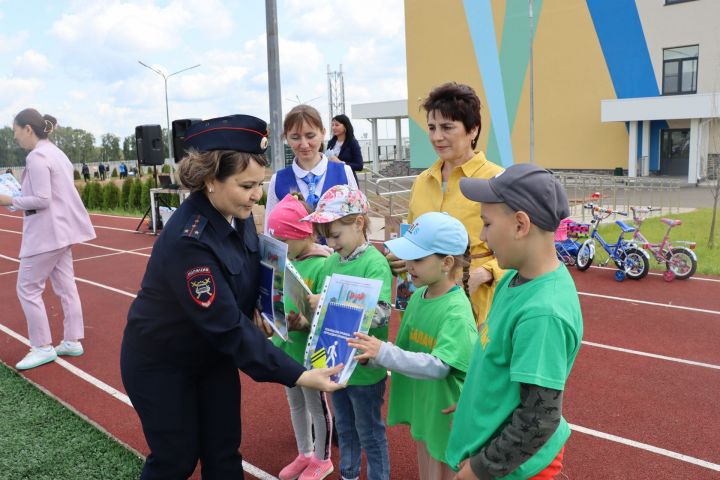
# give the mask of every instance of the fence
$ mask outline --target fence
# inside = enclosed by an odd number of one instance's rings
[[[590,202],[598,203],[616,210],[628,212],[631,206],[651,206],[661,208],[663,212],[668,213],[678,212],[680,208],[679,202],[680,190],[685,183],[681,180],[661,177],[625,177],[606,175],[595,175],[579,173],[555,172],[555,176],[559,179],[565,188],[571,208],[571,216],[583,220],[589,219],[589,212],[582,208],[583,204]],[[599,194],[599,198],[594,198],[593,194]]]

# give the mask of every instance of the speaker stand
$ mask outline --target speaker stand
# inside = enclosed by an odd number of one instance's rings
[[[167,208],[171,208],[159,195],[155,206],[156,210],[155,214],[156,222],[156,230],[162,229],[162,222],[161,218],[159,214],[159,208],[161,205]],[[145,219],[151,216],[151,210],[152,206],[149,206],[146,210],[143,216],[137,226],[135,230],[137,232],[139,231]],[[158,180],[157,165],[153,165],[153,176],[155,187],[155,189],[158,185]],[[157,227],[159,222],[160,227]]]

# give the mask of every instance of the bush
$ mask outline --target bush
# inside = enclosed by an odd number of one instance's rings
[[[92,181],[85,188],[89,190],[88,194],[87,207],[89,209],[98,209],[102,207],[102,187],[99,181]]]
[[[129,191],[127,204],[129,209],[134,210],[140,209],[141,207],[140,203],[141,201],[142,181],[139,179],[129,179],[128,180],[131,184]]]
[[[130,192],[134,179],[128,177],[123,181],[120,193],[119,204],[121,208],[125,209],[129,208]]]
[[[81,186],[79,190],[80,192],[80,196],[84,206],[85,206],[87,210],[88,206],[88,198],[89,190],[87,182],[85,185]]]
[[[161,172],[164,173],[171,173],[172,170],[170,165],[168,164],[164,164],[162,167]]]
[[[146,172],[146,174],[151,175],[153,174],[153,170],[152,167],[147,167]]]
[[[81,180],[81,175],[79,171],[78,170],[74,170],[73,172],[73,176],[74,180]]]
[[[112,170],[111,177],[113,178],[117,178],[119,176],[117,168],[114,167]]]
[[[106,210],[114,209],[118,207],[120,198],[120,190],[114,182],[109,182],[104,185],[103,189],[102,202],[102,208]]]
[[[142,182],[141,201],[141,209],[146,210],[150,205],[150,189],[155,188],[155,183],[153,177],[149,177],[146,181]]]

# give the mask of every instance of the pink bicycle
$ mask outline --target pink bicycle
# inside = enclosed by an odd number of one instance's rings
[[[637,226],[631,241],[652,254],[657,262],[666,266],[666,270],[663,274],[663,279],[669,282],[677,278],[683,280],[692,276],[697,268],[697,257],[693,250],[696,246],[696,242],[682,241],[677,241],[673,243],[669,240],[671,229],[682,224],[682,220],[663,218],[659,220],[669,226],[661,243],[651,243],[641,234],[641,226],[650,212],[662,210],[660,208],[646,207],[631,207],[633,219]]]

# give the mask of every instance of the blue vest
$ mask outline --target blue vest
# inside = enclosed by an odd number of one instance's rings
[[[288,193],[300,191],[292,166],[289,166],[276,172],[275,185],[275,192],[277,200],[282,200]],[[330,188],[336,185],[348,184],[344,163],[340,163],[328,161],[327,169],[325,175],[322,191],[317,196],[321,196]]]

